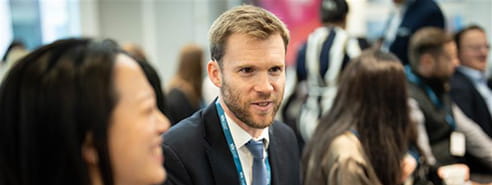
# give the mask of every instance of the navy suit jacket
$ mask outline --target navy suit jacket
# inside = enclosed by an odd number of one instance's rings
[[[240,184],[239,178],[237,172],[232,156],[228,148],[220,123],[215,103],[211,103],[210,105],[194,114],[190,117],[180,122],[170,129],[164,136],[164,142],[163,147],[165,160],[164,165],[168,175],[168,180],[163,184],[170,185],[236,185]],[[272,178],[272,185],[299,185],[301,181],[299,169],[300,158],[298,150],[296,138],[294,133],[289,127],[282,123],[278,122],[274,122],[269,128],[270,144],[268,150],[269,160],[271,168]]]
[[[393,53],[399,57],[403,64],[409,64],[408,53],[408,47],[410,38],[415,32],[424,27],[432,26],[433,27],[445,28],[445,21],[444,16],[441,10],[436,3],[432,0],[406,0],[410,1],[403,17],[400,25],[397,32],[395,39],[390,46],[389,50]]]
[[[481,95],[475,87],[470,79],[457,69],[451,80],[451,96],[453,100],[465,114],[466,116],[470,118],[480,126],[491,138],[492,136],[492,118],[488,109],[488,107],[485,101]]]

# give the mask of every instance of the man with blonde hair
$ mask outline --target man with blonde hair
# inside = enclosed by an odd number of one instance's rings
[[[166,159],[165,166],[169,173],[168,181],[164,184],[203,185],[229,185],[233,184],[248,185],[296,185],[300,183],[299,174],[299,154],[295,134],[289,127],[273,119],[282,101],[285,83],[285,58],[286,50],[289,39],[289,33],[286,27],[276,16],[265,10],[254,6],[245,5],[228,10],[216,19],[210,29],[210,41],[211,61],[207,64],[208,76],[214,85],[221,89],[219,98],[205,108],[179,123],[164,135],[164,142],[163,146]]]

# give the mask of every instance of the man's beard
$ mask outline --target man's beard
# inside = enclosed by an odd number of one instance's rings
[[[450,77],[429,77],[431,78],[426,78],[424,79],[425,83],[429,85],[436,93],[445,93],[449,91],[450,89],[449,85]]]
[[[248,111],[249,103],[241,104],[240,99],[241,101],[240,93],[237,93],[233,90],[224,82],[220,92],[223,96],[223,100],[228,108],[234,115],[236,117],[247,125],[252,128],[261,129],[265,128],[271,125],[273,122],[275,115],[279,108],[281,103],[281,98],[280,100],[276,97],[271,97],[272,95],[271,93],[267,94],[259,94],[257,98],[260,100],[272,100],[273,106],[273,111],[269,113],[269,117],[263,122],[257,122],[253,120],[253,115]]]

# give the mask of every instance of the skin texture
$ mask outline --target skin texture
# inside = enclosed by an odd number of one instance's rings
[[[282,101],[285,83],[285,49],[283,41],[280,34],[273,34],[265,40],[259,40],[243,34],[236,33],[231,35],[226,42],[226,48],[221,67],[214,60],[208,63],[208,69],[209,77],[215,85],[221,89],[220,100],[226,114],[230,117],[242,128],[248,132],[251,136],[256,137],[260,135],[263,129],[271,125]]]
[[[433,69],[435,77],[437,77],[441,79],[446,81],[449,80],[454,73],[456,68],[459,63],[459,61],[457,57],[457,51],[456,44],[453,42],[447,42],[443,47],[443,49],[442,53],[438,56],[434,58],[436,58]]]
[[[489,46],[485,33],[479,30],[469,30],[464,33],[460,42],[460,47],[459,56],[461,64],[468,67],[484,72],[487,65],[487,61]]]
[[[117,103],[111,117],[108,138],[110,156],[113,168],[115,184],[155,184],[163,182],[166,177],[166,173],[163,167],[163,154],[161,144],[163,141],[161,134],[167,130],[170,124],[167,118],[161,113],[157,107],[154,93],[143,72],[137,63],[132,59],[125,55],[119,54],[116,59],[114,74]]]

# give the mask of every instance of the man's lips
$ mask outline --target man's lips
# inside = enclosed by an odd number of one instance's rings
[[[266,111],[270,110],[273,106],[273,101],[257,101],[252,103],[251,103],[255,109],[257,109],[261,111]]]

